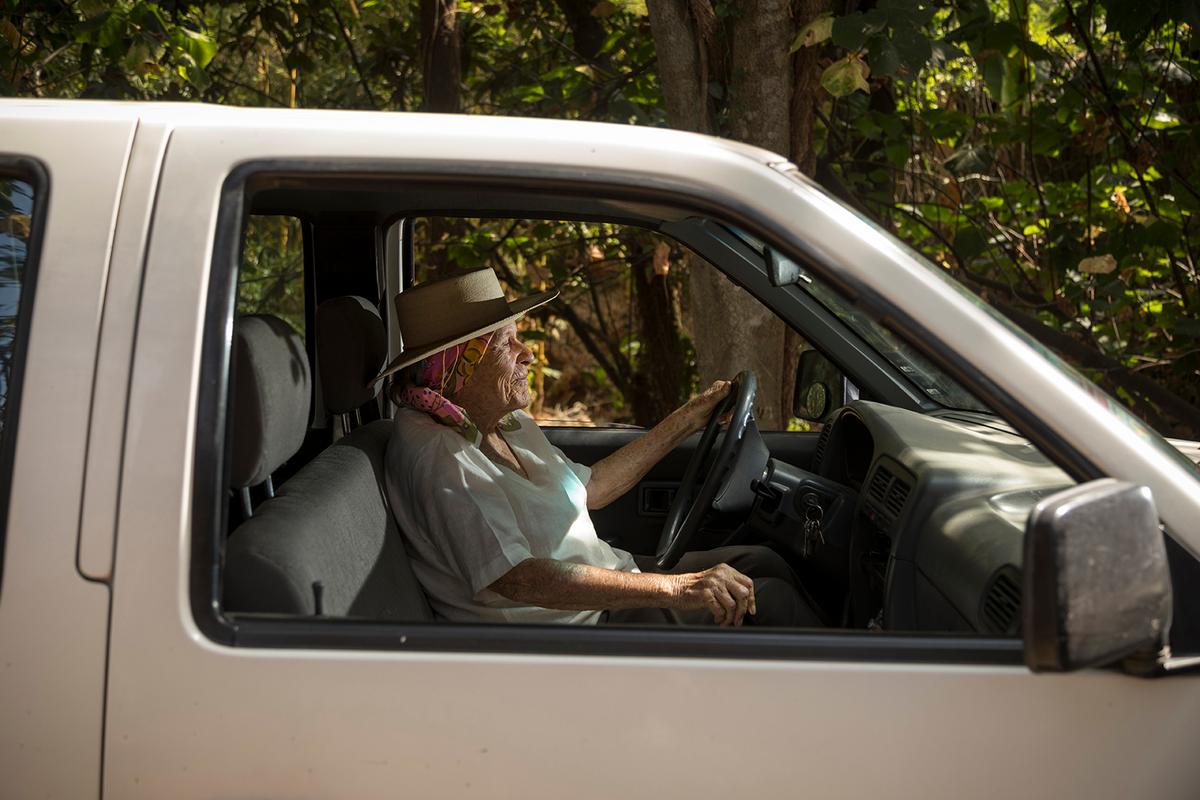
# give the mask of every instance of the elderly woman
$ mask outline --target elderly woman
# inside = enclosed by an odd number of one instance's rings
[[[508,304],[492,270],[483,269],[409,289],[395,298],[404,346],[402,353],[379,377],[400,372],[389,385],[398,408],[387,456],[387,484],[391,505],[406,540],[415,572],[438,616],[454,621],[497,621],[526,623],[707,622],[722,624],[816,625],[820,623],[798,593],[791,570],[779,556],[763,547],[732,547],[687,554],[671,574],[648,572],[653,564],[603,542],[597,535],[587,511],[605,506],[635,486],[652,465],[705,423],[715,406],[729,392],[729,382],[719,381],[639,438],[589,468],[569,460],[522,410],[529,403],[528,368],[534,357],[518,336],[515,319],[556,296],[553,291]]]

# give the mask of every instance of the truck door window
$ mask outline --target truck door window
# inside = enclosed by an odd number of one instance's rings
[[[274,185],[268,174],[245,196],[251,212],[266,211],[242,227],[242,205],[226,207],[217,234],[245,233],[240,247],[216,256],[214,298],[204,345],[215,388],[200,411],[198,426],[210,426],[226,409],[227,451],[200,451],[198,496],[259,488],[236,521],[225,501],[196,517],[192,603],[197,619],[215,639],[240,645],[569,652],[646,652],[637,628],[537,625],[442,624],[458,595],[430,595],[420,573],[443,556],[426,548],[424,511],[430,496],[469,497],[449,480],[391,498],[386,465],[396,452],[392,421],[374,415],[385,320],[396,313],[390,297],[376,291],[386,232],[399,218],[413,220],[401,250],[405,280],[420,285],[466,270],[492,267],[511,299],[558,286],[559,298],[528,313],[520,333],[535,352],[532,412],[574,472],[562,481],[578,498],[582,472],[636,436],[622,431],[568,431],[555,425],[555,416],[579,413],[582,424],[652,424],[698,389],[696,337],[687,326],[690,282],[704,270],[719,270],[718,300],[741,292],[798,329],[811,307],[788,292],[766,295],[764,274],[725,257],[720,241],[688,236],[661,221],[683,218],[681,208],[604,203],[573,191],[517,198],[502,189],[334,177]],[[938,659],[988,663],[1019,662],[1019,572],[1023,517],[1036,497],[1071,481],[999,420],[984,415],[949,418],[865,399],[845,408],[820,437],[771,433],[766,452],[751,448],[748,473],[767,460],[769,487],[733,470],[757,494],[715,511],[692,551],[703,551],[737,537],[785,561],[819,622],[847,634],[882,629],[888,634],[886,658]],[[661,472],[596,513],[594,537],[627,554],[653,555],[671,485],[678,486],[687,458],[663,459]],[[779,658],[782,651],[755,638],[655,633],[661,652]],[[343,434],[310,453],[301,448],[312,375],[346,419]],[[667,365],[691,370],[658,410],[635,409]],[[307,354],[283,323],[300,332],[319,298],[347,311],[336,328],[309,325]],[[783,642],[797,656],[826,650],[846,658],[842,643],[808,632]],[[697,321],[718,333],[748,324],[727,302],[726,312]],[[665,323],[680,341],[678,353],[663,355],[646,320]],[[299,224],[277,214],[283,208],[313,224],[314,236],[301,248]],[[392,475],[420,475],[421,465],[401,464]],[[230,319],[234,283],[240,319]],[[324,341],[334,353],[315,366]],[[775,374],[756,363],[747,365],[765,378]],[[657,315],[641,303],[661,299]]]
[[[651,427],[672,411],[707,387],[699,375],[706,358],[719,362],[732,320],[705,321],[705,330],[699,330],[690,307],[695,282],[707,287],[725,279],[712,264],[680,243],[650,229],[608,222],[434,217],[422,217],[413,221],[413,278],[418,284],[483,266],[495,269],[510,296],[521,296],[557,286],[563,291],[559,299],[519,323],[522,338],[534,352],[529,413],[541,424],[555,426],[608,427]],[[759,410],[760,429],[808,430],[805,423]],[[790,330],[796,346],[790,360],[794,363],[804,342]],[[783,337],[785,325],[780,321],[774,334]],[[794,371],[783,378],[784,383],[794,379]]]
[[[45,200],[40,191],[35,199],[34,183],[24,178],[3,174],[4,164],[0,163],[0,560],[3,554],[4,532],[7,510],[24,352],[29,321],[30,298],[35,274],[38,226],[42,221],[41,207]]]

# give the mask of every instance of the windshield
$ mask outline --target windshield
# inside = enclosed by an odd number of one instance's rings
[[[917,379],[912,373],[906,372],[929,398],[949,407],[993,413],[972,396],[966,389],[903,343],[876,321],[846,306],[839,296],[801,270],[802,276],[798,285],[852,328],[877,351],[903,371],[906,367],[896,361],[897,355],[923,376]],[[1139,419],[1133,416],[1125,406],[1032,337],[1012,323],[914,249],[885,230],[874,221],[840,199],[826,194],[827,198],[852,214],[866,225],[882,232],[911,255],[915,262],[929,270],[1039,353],[1050,364],[1090,394],[1139,437],[1193,473],[1200,473],[1200,464],[1193,462]],[[760,253],[765,252],[763,243],[743,231],[733,229],[734,233]],[[812,185],[808,179],[793,167],[780,172],[794,181]],[[945,399],[933,395],[920,381],[925,379],[932,381],[935,387],[947,393]]]
[[[965,388],[867,314],[846,304],[833,290],[813,277],[803,268],[786,258],[776,254],[785,264],[794,267],[801,277],[796,285],[854,331],[866,344],[894,366],[929,399],[944,407],[962,410],[992,413],[990,409],[978,400]],[[744,231],[734,228],[733,233],[765,257],[765,248],[762,242]]]

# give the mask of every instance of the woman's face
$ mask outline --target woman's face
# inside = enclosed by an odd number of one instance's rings
[[[505,413],[526,407],[530,401],[528,381],[528,365],[533,362],[533,354],[519,339],[515,324],[509,324],[495,332],[484,356],[459,395],[468,395],[477,401]]]

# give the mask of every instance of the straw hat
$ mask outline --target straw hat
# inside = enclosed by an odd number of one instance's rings
[[[554,299],[559,294],[556,289],[508,302],[493,269],[483,268],[416,286],[395,295],[394,301],[401,339],[401,352],[381,373],[371,380],[370,385],[430,355],[502,327],[522,317],[525,313]]]

